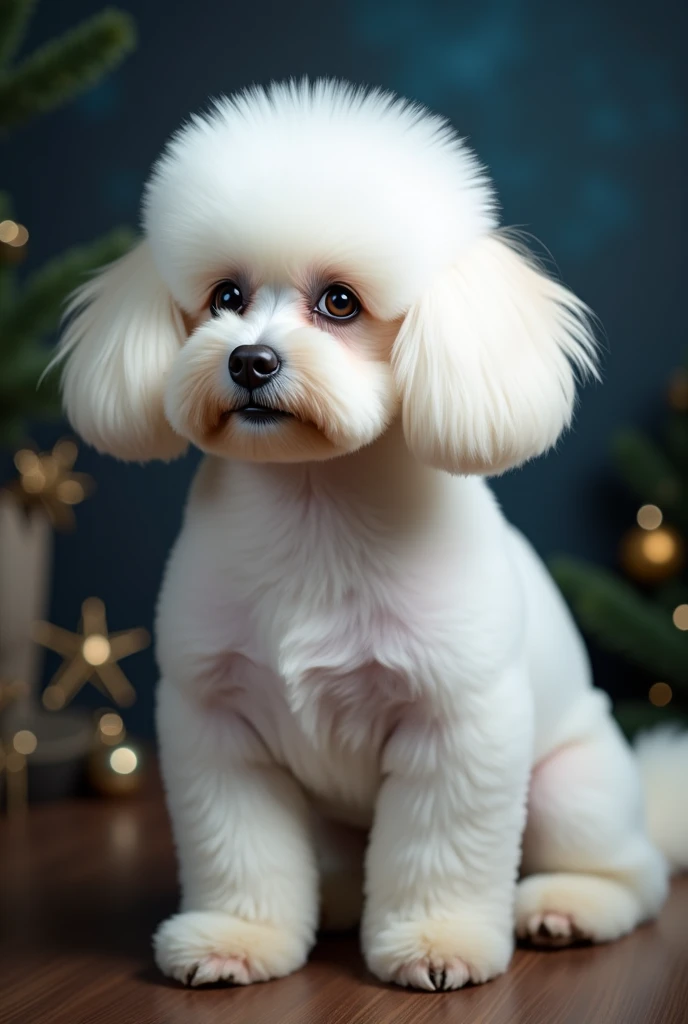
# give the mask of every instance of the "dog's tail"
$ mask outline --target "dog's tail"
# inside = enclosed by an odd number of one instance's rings
[[[639,734],[634,746],[639,760],[645,797],[647,822],[651,838],[667,858],[674,872],[688,870],[688,732],[671,727],[663,727]]]

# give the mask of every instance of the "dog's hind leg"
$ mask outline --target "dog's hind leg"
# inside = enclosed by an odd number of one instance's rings
[[[522,874],[516,897],[516,926],[518,937],[539,945],[562,946],[583,940],[599,942],[611,941],[631,931],[637,924],[654,916],[661,906],[667,889],[667,866],[661,854],[652,845],[645,828],[640,780],[636,759],[612,719],[598,704],[587,731],[543,759],[534,769],[530,789],[527,826],[524,837]]]

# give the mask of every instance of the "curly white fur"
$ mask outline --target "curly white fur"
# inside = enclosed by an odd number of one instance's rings
[[[607,698],[592,686],[584,648],[561,598],[527,541],[509,527],[481,476],[511,467],[551,447],[572,416],[576,374],[595,373],[594,345],[583,305],[496,229],[491,188],[475,158],[442,119],[388,95],[325,82],[253,90],[219,104],[181,129],[158,162],[145,194],[145,242],[78,292],[61,350],[66,408],[80,433],[100,449],[128,459],[171,458],[192,442],[208,453],[191,493],[182,530],[167,567],[158,610],[158,726],[163,770],[180,863],[183,906],[155,935],[156,959],[164,972],[193,985],[224,979],[243,984],[285,974],[303,965],[316,933],[321,873],[338,878],[338,906],[324,909],[329,924],[350,923],[357,915],[365,833],[363,948],[370,967],[381,979],[433,990],[484,981],[507,969],[516,932],[537,942],[614,939],[657,912],[667,890],[667,864],[646,834],[637,762],[610,718]],[[259,401],[290,416],[262,425],[245,420],[246,390],[229,377],[228,357],[238,345],[270,344],[282,368],[259,392]],[[357,291],[363,309],[351,323],[331,323],[315,309],[318,292],[338,281]],[[209,311],[214,284],[227,277],[240,282],[247,299],[243,313]],[[673,860],[686,862],[685,830],[669,833],[650,815]]]

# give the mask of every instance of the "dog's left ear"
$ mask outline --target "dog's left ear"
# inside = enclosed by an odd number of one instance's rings
[[[393,370],[401,397],[404,430],[408,447],[422,461],[453,473],[499,473],[549,449],[571,420],[575,395],[576,374],[597,376],[595,344],[585,305],[566,289],[540,271],[529,254],[495,232],[473,243],[461,259],[430,286],[406,315],[391,353]]]

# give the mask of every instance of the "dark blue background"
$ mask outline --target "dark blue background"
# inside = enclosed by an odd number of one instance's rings
[[[149,0],[120,4],[137,17],[141,45],[116,74],[84,98],[17,131],[2,146],[2,186],[13,192],[17,216],[31,231],[29,269],[70,244],[87,240],[119,222],[137,223],[139,192],[153,159],[183,117],[219,93],[289,75],[330,75],[386,86],[424,102],[450,116],[490,168],[501,197],[504,222],[530,231],[551,250],[564,280],[596,310],[606,334],[605,383],[584,391],[575,428],[553,454],[494,484],[509,516],[528,533],[544,556],[562,550],[612,563],[619,534],[632,521],[634,505],[612,479],[607,444],[616,427],[629,422],[652,425],[660,412],[669,371],[681,358],[685,344],[683,240],[686,234],[685,169],[687,8],[678,2],[487,0],[449,4],[444,0],[354,0],[344,5],[310,1],[241,3],[197,0],[191,5]],[[81,599],[94,593],[106,600],[112,629],[150,623],[164,558],[176,534],[194,457],[171,465],[127,466],[84,449],[77,465],[98,479],[97,494],[77,510],[78,532],[57,539],[52,620],[71,629],[77,624]],[[87,0],[42,1],[26,49],[100,8]],[[137,731],[150,732],[155,667],[151,651],[123,663],[141,697],[127,719]],[[37,428],[35,436],[45,447],[65,429]],[[605,683],[614,687],[615,665],[604,661]]]

